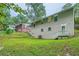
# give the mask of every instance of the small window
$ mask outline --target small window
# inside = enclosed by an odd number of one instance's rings
[[[41,29],[41,33],[42,32],[45,30]]]
[[[55,16],[54,18],[54,22],[57,22],[58,20],[58,16]]]
[[[51,27],[48,27],[48,31],[51,31]]]
[[[38,38],[41,39],[42,39],[42,35],[39,35]]]

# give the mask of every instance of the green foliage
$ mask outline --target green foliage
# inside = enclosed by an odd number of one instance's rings
[[[7,16],[8,14],[6,15],[6,12],[7,10],[8,12],[9,13],[11,12],[9,11],[8,10],[12,9],[16,12],[21,13],[19,14],[24,13],[24,9],[23,11],[22,8],[17,5],[13,3],[0,3],[0,15],[2,16]],[[8,17],[9,17],[10,16],[8,16]]]
[[[9,28],[8,28],[5,30],[6,34],[10,34],[14,32],[14,30]]]
[[[79,17],[79,3],[76,3],[74,6],[74,12],[75,16],[74,14],[75,18],[78,17]]]
[[[19,23],[27,23],[28,20],[27,17],[21,14],[18,14],[16,17],[16,21],[17,19]]]
[[[11,19],[10,10],[10,9],[15,10],[13,11],[17,12],[21,14],[25,12],[21,9],[23,8],[21,8],[17,5],[13,3],[0,3],[0,21],[1,25],[5,24],[6,26],[14,23],[13,22]],[[2,28],[4,28],[3,26]]]
[[[76,17],[75,20],[75,24],[79,24],[79,17]]]
[[[37,3],[33,3],[32,5],[32,3],[26,4],[27,8],[27,10],[23,10],[22,8],[17,5],[19,4],[9,3],[0,3],[0,22],[3,24],[9,25],[12,24],[23,23],[27,23],[29,18],[30,19],[33,21],[35,20],[33,19],[39,19],[43,17],[44,15],[45,17],[45,8],[42,3],[38,3],[37,5]],[[13,10],[17,13],[19,14],[15,17],[11,17],[10,12],[10,10]],[[31,10],[30,8],[31,6]],[[25,16],[26,15],[28,16]]]
[[[42,3],[26,3],[27,8],[26,15],[27,15],[30,20],[31,18],[31,21],[33,21],[41,19],[44,17],[45,17],[46,14],[45,7]]]
[[[79,38],[75,38],[63,40],[43,40],[35,39],[31,38],[33,39],[27,38],[9,38],[11,39],[6,38],[5,40],[1,41],[0,42],[2,42],[2,47],[5,47],[1,50],[0,51],[0,55],[8,55],[12,56],[10,55],[14,56],[18,55],[16,56],[29,56],[27,55],[31,56],[33,55],[36,56],[53,56],[62,55],[66,55],[64,54],[68,52],[70,55],[79,55],[79,46],[78,48],[79,44]],[[66,49],[67,46],[68,48],[68,50],[64,50]]]
[[[76,3],[74,6],[75,9],[79,9],[79,3]]]
[[[31,5],[34,10],[36,16],[39,17],[45,16],[45,8],[42,3],[34,3],[36,4],[31,4]],[[37,8],[37,9],[36,10],[36,8]]]
[[[79,54],[79,33],[77,34],[78,36],[72,38],[64,39],[60,40],[62,39],[57,40],[47,39],[49,40],[45,39],[47,40],[43,39],[40,39],[42,40],[33,38],[27,37],[29,36],[25,33],[19,33],[15,32],[15,33],[8,35],[3,35],[3,37],[0,36],[0,39],[3,39],[1,40],[0,41],[1,44],[0,47],[2,47],[4,48],[0,50],[0,55],[16,56],[56,56],[60,55],[61,56],[66,55],[66,53],[68,53],[73,56],[76,56],[74,55],[78,56]],[[19,36],[19,38],[14,37],[16,36]],[[11,38],[6,37],[4,36],[8,36]],[[79,32],[79,30],[76,31]]]
[[[71,7],[72,5],[72,3],[66,3],[63,7],[63,9],[67,9]]]

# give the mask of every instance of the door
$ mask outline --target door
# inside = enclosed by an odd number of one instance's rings
[[[61,34],[64,35],[66,34],[66,25],[64,23],[61,27]]]
[[[62,26],[62,33],[65,33],[65,26]]]

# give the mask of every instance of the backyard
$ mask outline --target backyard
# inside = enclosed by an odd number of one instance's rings
[[[48,39],[44,40],[46,39],[37,39],[29,36],[28,34],[24,33],[15,32],[11,34],[3,34],[5,33],[1,34],[0,32],[0,55],[4,56],[8,55],[6,56],[57,56],[61,55],[59,56],[64,55],[79,55],[79,39],[78,34],[79,36],[78,32],[79,34],[79,30],[76,30],[77,34],[75,37],[61,39],[57,40]]]

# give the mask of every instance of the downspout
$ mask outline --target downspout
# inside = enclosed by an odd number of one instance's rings
[[[76,9],[75,6],[77,5],[74,5],[73,10],[73,14],[74,26],[74,30],[75,28],[75,13]],[[75,34],[75,31],[74,32]]]

